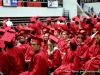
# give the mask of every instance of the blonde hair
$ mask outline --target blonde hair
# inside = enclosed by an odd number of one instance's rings
[[[50,52],[55,48],[53,47],[57,47],[58,46],[54,43],[52,43],[49,39],[48,41],[48,49]]]

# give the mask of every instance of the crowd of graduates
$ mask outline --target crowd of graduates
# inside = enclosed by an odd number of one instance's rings
[[[44,24],[39,20],[39,16],[35,16],[30,18],[30,23],[25,26],[20,25],[20,24],[15,27],[15,29],[14,30],[11,26],[7,26],[6,23],[7,19],[6,18],[4,22],[0,29],[0,70],[1,74],[6,75],[50,75],[73,75],[77,74],[81,71],[83,72],[78,75],[94,75],[95,72],[99,70],[100,66],[100,17],[96,17],[98,16],[95,14],[91,17],[87,18],[86,16],[82,16],[83,20],[79,20],[81,19],[77,16],[73,17],[71,22],[67,24],[66,23],[66,18],[65,18],[61,16],[55,19],[54,19],[53,23],[50,17],[46,18],[46,23]]]

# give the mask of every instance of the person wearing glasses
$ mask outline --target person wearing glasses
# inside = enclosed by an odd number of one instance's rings
[[[28,71],[24,72],[18,75],[47,75],[48,65],[48,61],[47,57],[44,52],[40,49],[41,45],[42,38],[38,37],[32,36],[33,39],[31,41],[31,46],[33,50],[33,55],[31,59],[29,64]]]

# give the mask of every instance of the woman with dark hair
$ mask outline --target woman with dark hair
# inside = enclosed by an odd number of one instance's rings
[[[62,63],[61,66],[57,68],[54,72],[54,75],[72,75],[75,73],[72,71],[77,71],[77,70],[79,63],[80,60],[79,57],[78,57],[76,52],[77,44],[75,40],[76,39],[73,39],[69,41],[68,44],[69,49],[68,49],[66,54],[63,60],[62,59]],[[76,63],[76,61],[77,61],[77,62]]]
[[[47,33],[45,34],[44,34],[43,38],[42,47],[41,48],[43,51],[44,52],[48,55],[47,53],[48,47],[49,34]]]

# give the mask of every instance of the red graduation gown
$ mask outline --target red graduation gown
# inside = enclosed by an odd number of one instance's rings
[[[29,67],[28,71],[24,72],[18,75],[47,75],[48,65],[48,61],[46,56],[44,52],[42,51],[38,51],[38,53],[37,51],[33,57],[32,57]]]
[[[91,39],[91,36],[87,38],[84,42],[88,47],[91,47],[94,42],[94,38]]]
[[[33,54],[34,56],[34,52],[31,47],[32,46],[28,46],[25,54],[25,59],[27,60],[31,60],[32,56]]]
[[[18,47],[22,47],[23,49],[22,50],[23,54],[25,54],[28,48],[26,47],[28,47],[27,44],[22,44]]]
[[[80,62],[79,70],[80,69],[81,70],[82,65],[86,62],[88,57],[87,52],[89,48],[86,44],[82,44],[82,46],[78,46],[77,48],[77,52],[79,57],[83,57],[83,58]]]
[[[42,45],[41,49],[47,56],[48,58],[48,51],[47,53],[48,47],[48,45]]]
[[[23,51],[22,53],[21,48],[17,47],[12,47],[14,48],[6,49],[5,55],[4,53],[4,57],[3,64],[2,71],[4,75],[17,75],[22,72],[24,71],[24,63],[25,61]]]
[[[2,64],[3,64],[4,52],[0,52],[0,70],[1,72]]]
[[[5,21],[3,24],[3,25],[4,30],[7,26]]]
[[[98,69],[99,67],[100,69],[100,46],[96,47],[98,46],[93,45],[89,50],[89,58],[91,59],[87,61],[83,66],[83,70],[90,71],[97,71]],[[95,59],[91,60],[92,57],[97,57]]]
[[[49,63],[49,67],[50,69],[54,69],[58,68],[61,64],[62,59],[61,58],[60,51],[57,49],[56,48],[50,56],[49,59],[50,60]]]
[[[65,52],[64,48],[66,48],[68,41],[69,40],[66,41],[62,40],[58,42],[58,48],[59,48],[61,52]]]
[[[77,70],[77,69],[79,62],[79,57],[77,55],[76,51],[72,51],[71,53],[69,48],[68,51],[64,58],[63,62],[62,60],[62,65],[54,71],[54,75],[73,75],[73,73],[69,71]]]

